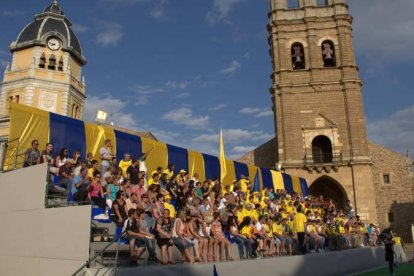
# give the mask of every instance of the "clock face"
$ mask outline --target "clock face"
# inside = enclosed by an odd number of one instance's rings
[[[54,51],[58,50],[59,48],[60,50],[61,45],[60,41],[58,39],[54,38],[50,39],[49,39],[47,43],[48,48]]]

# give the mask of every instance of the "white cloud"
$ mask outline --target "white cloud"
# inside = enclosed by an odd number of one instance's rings
[[[181,94],[177,94],[175,97],[175,98],[182,99],[190,97],[190,93],[179,93]]]
[[[72,28],[75,33],[83,33],[87,32],[89,28],[85,26],[80,24],[74,23],[71,28]]]
[[[251,56],[249,52],[246,52],[243,56],[244,59],[249,60]]]
[[[228,67],[221,70],[220,69],[220,73],[227,75],[233,75],[236,71],[240,69],[242,65],[241,64],[239,61],[235,60],[233,61],[232,61]]]
[[[100,0],[100,2],[106,6],[109,5],[113,7],[122,6],[130,6],[135,4],[144,3],[148,3],[153,1],[155,0]]]
[[[234,5],[239,3],[243,1],[244,0],[214,0],[213,6],[211,10],[207,13],[206,18],[207,22],[210,24],[214,24],[221,21],[225,19],[230,12]]]
[[[116,125],[122,127],[130,129],[137,129],[137,123],[135,119],[133,114],[126,112],[126,105],[125,101],[106,95],[105,97],[89,96],[87,98],[84,112],[84,116],[85,120],[90,121],[95,121],[96,111],[101,110],[107,112],[108,115],[107,120],[108,123],[112,122]]]
[[[195,129],[202,129],[208,126],[209,124],[209,117],[208,115],[199,117],[195,117],[191,109],[187,107],[180,107],[182,108],[172,110],[166,113],[162,116],[162,119],[173,122],[174,124],[179,125],[185,126],[186,128]]]
[[[2,12],[1,15],[5,17],[17,17],[23,15],[25,12],[21,10],[6,10]]]
[[[165,90],[164,88],[156,87],[149,85],[136,85],[131,88],[133,92],[134,92],[141,95],[151,95],[157,93],[165,92]]]
[[[254,146],[236,146],[232,148],[232,153],[236,155],[240,155],[241,156],[257,148]]]
[[[97,35],[96,36],[96,43],[104,47],[113,46],[117,46],[119,41],[123,38],[124,34],[122,25],[118,23],[100,20],[96,20],[96,24],[98,31]]]
[[[193,81],[186,80],[184,81],[169,81],[165,84],[168,88],[179,89],[186,89],[192,82]]]
[[[414,51],[411,50],[414,43],[414,37],[411,32],[414,28],[414,19],[411,14],[414,9],[414,1],[396,0],[391,1],[387,0],[376,0],[374,4],[372,1],[349,0],[350,11],[354,18],[353,25],[353,31],[356,49],[364,54],[362,57],[367,60],[377,64],[383,61],[405,61],[414,59]]]
[[[396,112],[387,118],[376,120],[367,120],[367,125],[368,137],[374,141],[396,151],[400,153],[405,153],[407,149],[410,149],[413,157],[414,149],[414,105],[411,106]]]
[[[219,104],[215,106],[208,109],[210,111],[217,111],[222,109],[228,106],[227,105],[227,104],[222,103],[220,104]]]
[[[263,117],[271,116],[273,115],[273,111],[271,110],[267,110],[267,108],[260,108],[246,107],[239,110],[239,113],[246,114],[254,114],[254,117],[258,118]]]
[[[165,20],[166,18],[166,14],[165,16],[166,10],[166,8],[169,3],[169,1],[167,0],[160,0],[156,5],[151,11],[150,14],[154,19],[159,20]]]
[[[239,112],[243,114],[253,114],[258,113],[262,111],[262,109],[260,108],[244,107],[246,108],[242,108]]]
[[[268,110],[260,112],[255,115],[253,116],[257,118],[263,117],[272,116],[274,115],[272,114],[274,114],[272,110]]]
[[[239,143],[243,141],[266,141],[271,139],[274,135],[267,133],[262,132],[264,131],[252,131],[241,129],[223,129],[223,138],[225,143],[230,142],[237,142]],[[214,143],[219,141],[219,133],[215,133],[213,134],[203,134],[193,138],[193,141],[198,142],[207,142]]]

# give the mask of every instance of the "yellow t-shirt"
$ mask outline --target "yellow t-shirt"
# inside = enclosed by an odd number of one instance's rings
[[[246,226],[242,228],[241,231],[241,235],[245,237],[246,238],[251,238],[252,236],[253,230],[253,226]]]
[[[264,227],[265,232],[267,237],[272,238],[273,238],[273,235],[271,227],[268,226],[270,225],[265,224]]]
[[[154,184],[157,185],[159,184],[157,180],[156,182],[153,178],[150,178],[148,181],[148,187]]]
[[[94,178],[93,177],[94,168],[89,168],[88,171],[88,175],[90,178]]]
[[[164,208],[169,210],[170,212],[170,218],[175,218],[175,209],[173,205],[167,202],[164,202]]]
[[[123,175],[123,176],[127,176],[127,169],[131,164],[132,166],[132,160],[127,161],[121,160],[119,163],[118,167],[122,169]]]
[[[248,181],[244,179],[242,179],[238,182],[240,183],[240,187],[242,192],[246,193],[248,192],[248,188],[247,185]]]
[[[345,229],[343,226],[340,225],[338,226],[339,234],[346,234]]]
[[[397,236],[394,236],[396,237],[392,237],[394,238],[392,239],[395,245],[401,245],[401,238]]]
[[[272,230],[274,234],[282,236],[283,234],[283,225],[275,223],[273,223],[272,226]]]
[[[305,224],[307,221],[307,220],[306,216],[302,213],[298,213],[294,216],[293,223],[293,231],[296,232],[305,232]]]
[[[167,169],[166,169],[162,172],[165,173],[167,176],[167,180],[171,180],[173,178],[174,172],[175,171],[170,171]]]

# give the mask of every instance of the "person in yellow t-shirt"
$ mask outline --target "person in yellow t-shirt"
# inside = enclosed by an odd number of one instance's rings
[[[125,153],[124,155],[124,159],[120,160],[118,167],[121,168],[122,172],[122,174],[125,178],[127,176],[127,172],[126,172],[128,167],[132,165],[132,161],[129,153]]]
[[[158,178],[159,177],[158,173],[154,173],[150,179],[148,181],[148,187],[151,187],[149,186],[156,184],[154,185],[159,185]]]
[[[88,177],[91,179],[95,178],[94,177],[93,175],[94,171],[100,171],[99,162],[96,160],[92,160],[91,165],[92,163],[92,167],[88,169]],[[103,173],[102,174],[103,176]]]
[[[170,212],[170,218],[174,219],[175,217],[175,209],[173,205],[171,204],[171,200],[172,198],[169,194],[164,196],[164,208],[169,210]]]
[[[250,182],[249,180],[243,177],[239,180],[240,187],[242,192],[246,193],[247,194],[251,187]]]
[[[159,180],[161,176],[161,175],[163,172],[163,168],[161,167],[157,167],[157,169],[152,171],[149,175],[149,177],[148,181],[151,179],[154,173],[158,173]]]
[[[306,248],[304,245],[305,232],[307,220],[306,216],[302,213],[302,208],[299,207],[293,219],[293,232],[294,236],[296,236],[300,248],[301,254],[305,254],[306,252]]]
[[[284,232],[284,228],[282,224],[281,225],[280,220],[275,220],[277,221],[272,222],[272,229],[273,235],[275,239],[276,249],[276,254],[279,256],[285,253],[285,245]]]
[[[174,173],[174,169],[175,165],[173,164],[168,164],[167,168],[162,172],[165,173],[167,176],[167,180],[170,181],[173,179]]]
[[[252,219],[248,216],[244,217],[243,221],[239,224],[240,233],[243,237],[250,240],[252,244],[252,255],[248,257],[253,258],[258,258],[258,256],[256,252],[259,244],[255,235],[254,234],[254,227]]]

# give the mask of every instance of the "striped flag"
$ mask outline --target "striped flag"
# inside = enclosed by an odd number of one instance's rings
[[[259,173],[259,169],[258,169],[255,176],[253,184],[253,191],[256,192],[260,192],[260,186]]]

